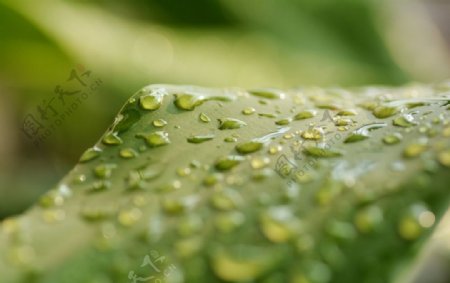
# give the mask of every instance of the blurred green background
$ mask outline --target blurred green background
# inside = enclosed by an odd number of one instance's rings
[[[398,85],[410,82],[436,82],[450,77],[450,1],[354,0],[191,0],[103,0],[89,1],[35,0],[0,0],[0,219],[23,211],[45,191],[52,187],[71,168],[85,148],[93,144],[111,122],[126,98],[144,85],[156,83],[196,84],[208,86],[273,87],[288,88],[303,85],[334,86],[354,86],[370,84]],[[40,122],[45,129],[55,122],[54,113],[66,113],[65,117],[38,146],[23,131],[27,118],[42,119],[38,107],[51,101],[53,109],[47,109],[47,120]],[[98,86],[68,114],[67,109],[80,93],[94,84]],[[67,104],[63,104],[55,88],[70,91],[62,96]],[[68,80],[73,71],[80,76],[80,80]]]

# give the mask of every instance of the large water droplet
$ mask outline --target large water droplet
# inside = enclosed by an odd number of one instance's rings
[[[381,106],[379,106],[374,108],[372,114],[377,118],[379,118],[381,119],[390,117],[396,114],[399,110],[397,107]]]
[[[174,102],[174,103],[178,109],[183,110],[193,111],[195,108],[196,107],[200,105],[206,100],[205,96],[192,94],[176,94],[176,98]]]
[[[199,117],[200,121],[204,122],[205,123],[209,123],[211,120],[209,116],[206,116],[208,115],[204,113],[200,113]]]
[[[259,150],[263,147],[263,143],[260,142],[255,140],[256,141],[251,141],[244,143],[239,144],[235,146],[236,151],[242,154],[247,154],[255,152]]]
[[[386,144],[391,145],[399,143],[403,138],[401,134],[399,133],[392,133],[394,134],[390,134],[383,137],[383,142]]]
[[[159,90],[152,90],[151,93],[144,95],[139,98],[139,103],[141,107],[145,110],[153,111],[158,109],[162,106],[163,98],[166,93],[164,91],[157,89]]]
[[[301,120],[308,119],[314,117],[317,113],[317,111],[313,110],[305,110],[298,113],[294,116],[294,120]]]
[[[196,143],[194,144],[202,143],[206,141],[208,141],[214,139],[215,135],[211,135],[213,134],[209,135],[194,135],[187,138],[187,141],[190,143]]]
[[[118,137],[117,133],[109,132],[111,133],[106,134],[102,141],[104,144],[109,145],[117,145],[122,144],[122,139],[119,137]]]
[[[227,171],[241,163],[241,162],[246,159],[240,156],[224,156],[226,157],[222,157],[216,160],[215,164],[215,168],[218,170],[223,171]]]
[[[167,132],[161,131],[157,131],[149,134],[138,134],[135,136],[146,139],[147,144],[151,147],[156,147],[163,146],[171,143]]]
[[[155,120],[152,122],[153,126],[160,128],[161,128],[167,125],[167,121],[166,121],[163,119],[159,119]]]
[[[100,156],[100,155],[102,151],[101,149],[94,147],[89,149],[83,153],[79,161],[82,163],[84,163],[92,160]]]
[[[130,159],[135,157],[139,155],[138,152],[131,148],[123,148],[125,149],[121,149],[119,153],[120,157],[121,157],[125,159]]]
[[[286,96],[285,95],[284,93],[280,91],[275,89],[271,89],[267,88],[268,89],[260,89],[250,90],[249,93],[255,96],[270,99],[282,99]]]
[[[324,148],[316,146],[306,146],[303,151],[306,155],[323,158],[329,158],[342,156],[342,153],[338,151]]]
[[[252,107],[247,107],[243,109],[242,112],[245,115],[250,115],[254,113],[255,113],[256,109]]]
[[[246,123],[240,120],[233,118],[222,118],[224,119],[219,119],[219,128],[220,130],[229,129],[237,129],[247,125]]]
[[[406,128],[411,127],[418,124],[414,121],[414,117],[410,114],[405,114],[398,117],[396,117],[393,121],[393,125]]]

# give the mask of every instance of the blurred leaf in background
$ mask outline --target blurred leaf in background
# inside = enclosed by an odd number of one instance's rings
[[[433,82],[448,78],[450,73],[448,43],[442,35],[448,34],[448,21],[441,13],[450,6],[444,1],[418,1],[304,0],[300,1],[252,0],[245,1],[229,0],[134,0],[124,1],[0,0],[0,148],[0,219],[23,210],[60,178],[86,147],[94,143],[101,130],[109,124],[125,99],[142,86],[152,83],[196,84],[208,86],[275,87],[287,88],[302,85],[322,85],[402,84],[411,81]],[[53,97],[55,88],[65,82],[72,69],[81,64],[103,81],[100,88],[77,108],[38,148],[21,132],[24,117],[35,112],[37,106]]]

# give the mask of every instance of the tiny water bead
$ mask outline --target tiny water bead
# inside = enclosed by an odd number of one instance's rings
[[[232,210],[238,208],[239,206],[243,201],[241,196],[236,191],[227,189],[229,190],[227,190],[217,193],[215,193],[211,198],[211,204],[214,208],[219,210],[226,211]]]
[[[311,118],[317,115],[317,111],[313,110],[306,110],[298,113],[294,116],[294,120],[302,120]]]
[[[155,120],[152,122],[153,126],[158,127],[156,128],[161,128],[167,125],[168,124],[167,121],[166,121],[163,119],[159,119]]]
[[[276,118],[277,116],[276,114],[268,113],[258,113],[258,116],[262,117],[271,118]]]
[[[130,159],[135,157],[139,155],[138,152],[131,148],[123,148],[125,149],[121,149],[119,153],[120,157],[121,157],[125,159]]]
[[[80,163],[84,163],[90,161],[99,157],[102,151],[101,149],[94,147],[95,148],[90,148],[84,152],[80,158]]]
[[[399,133],[392,133],[394,134],[389,134],[383,137],[383,142],[386,144],[391,145],[399,143],[403,138],[403,136]]]
[[[344,141],[344,143],[352,143],[364,140],[370,137],[366,134],[358,133],[351,133]]]
[[[200,113],[199,117],[200,121],[204,122],[205,123],[209,123],[211,121],[210,117],[206,114],[202,112],[203,113]]]
[[[196,144],[205,142],[214,139],[215,135],[209,134],[211,135],[193,135],[187,138],[187,140],[189,143],[193,143]]]
[[[238,119],[232,118],[222,118],[224,119],[219,119],[219,128],[220,130],[231,129],[237,129],[243,127],[247,125],[245,122]]]
[[[163,131],[158,131],[148,134],[138,134],[135,136],[142,138],[144,138],[148,146],[153,147],[158,147],[170,144],[170,141],[168,133]]]
[[[242,114],[247,115],[251,115],[255,113],[256,111],[256,109],[252,107],[247,107],[242,110]]]
[[[106,134],[104,138],[102,140],[103,144],[108,145],[118,145],[123,143],[122,139],[116,134],[118,133],[109,132],[111,133]]]
[[[247,154],[252,153],[258,151],[263,148],[263,143],[262,143],[258,141],[250,141],[248,142],[239,144],[235,146],[236,151],[242,154]]]
[[[245,220],[245,215],[242,213],[238,211],[230,211],[228,212],[224,212],[220,213],[215,217],[214,222],[215,228],[221,232],[225,233],[229,233],[233,231],[244,224]]]
[[[252,168],[255,169],[260,169],[266,167],[270,162],[270,158],[266,157],[262,157],[258,156],[259,157],[254,157],[250,162]]]
[[[149,94],[144,95],[139,98],[139,105],[140,105],[142,109],[152,111],[156,110],[160,108],[162,104],[164,95],[167,94],[162,90],[154,90]]]

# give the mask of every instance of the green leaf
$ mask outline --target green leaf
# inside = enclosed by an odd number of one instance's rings
[[[71,172],[33,208],[23,215],[5,220],[0,227],[0,274],[4,282],[126,282],[135,276],[146,278],[152,276],[166,282],[389,282],[398,276],[399,267],[414,257],[447,206],[450,158],[448,94],[430,86],[423,86],[388,89],[394,100],[373,99],[386,92],[387,88],[371,88],[352,90],[307,88],[273,92],[286,94],[278,97],[255,96],[243,89],[210,89],[188,86],[152,85],[144,88],[127,101],[112,125],[92,148],[86,151]],[[396,126],[393,120],[406,113],[416,121],[408,127]],[[365,139],[352,143],[344,142],[349,133],[371,131]],[[378,119],[375,109],[395,106],[399,113]],[[338,119],[346,113],[352,113],[352,123],[342,126]],[[225,119],[246,126],[222,128]],[[143,102],[159,102],[159,107],[141,107]],[[402,136],[395,143],[387,142],[387,136]],[[288,123],[277,125],[277,116],[283,117]],[[306,110],[316,114],[295,118]],[[316,130],[313,140],[303,133]],[[408,104],[422,102],[410,111]],[[278,113],[274,116],[258,115],[264,113]],[[251,113],[242,110],[253,108]]]

